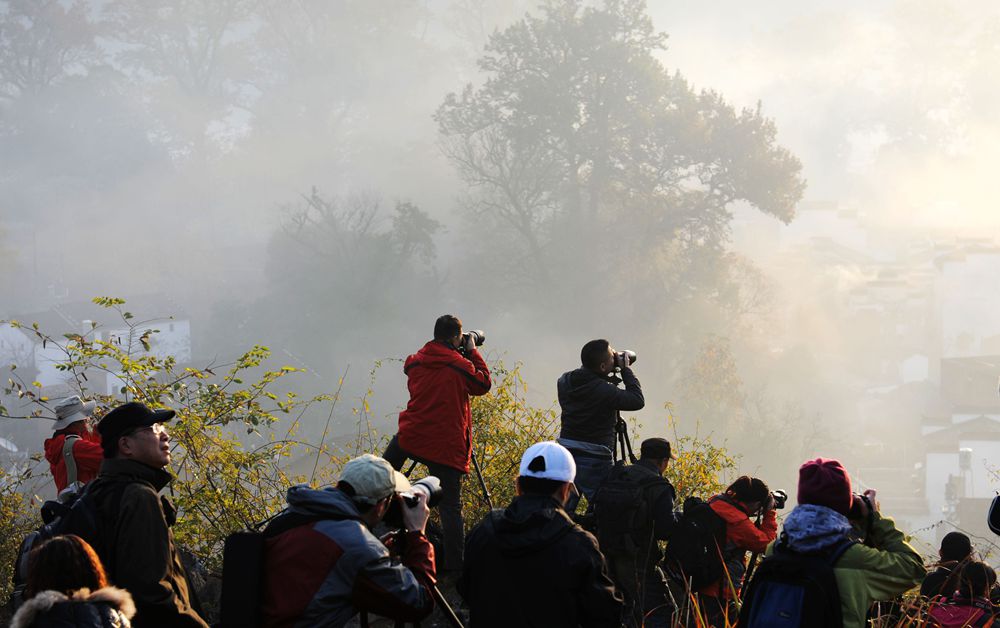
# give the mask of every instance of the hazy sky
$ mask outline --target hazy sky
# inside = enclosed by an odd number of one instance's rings
[[[959,227],[973,232],[1000,224],[1000,213],[993,210],[992,170],[997,157],[998,127],[994,114],[1000,53],[997,34],[1000,5],[992,2],[909,1],[817,3],[785,1],[746,3],[727,0],[709,3],[650,2],[656,26],[670,34],[670,49],[663,59],[699,86],[719,90],[734,104],[753,106],[758,100],[777,123],[779,138],[801,158],[810,185],[805,197],[858,205],[877,220],[900,221],[935,227]]]

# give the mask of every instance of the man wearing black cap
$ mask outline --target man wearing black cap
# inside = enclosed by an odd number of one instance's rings
[[[669,596],[665,577],[659,565],[663,557],[656,541],[668,539],[678,519],[673,506],[676,491],[663,474],[673,456],[669,442],[661,438],[651,438],[642,442],[640,459],[633,465],[616,464],[595,495],[594,504],[598,540],[608,562],[610,574],[625,598],[624,622],[627,626],[670,627],[674,608]]]
[[[207,624],[196,611],[194,598],[172,536],[171,527],[176,519],[176,510],[168,499],[158,494],[173,478],[166,469],[170,461],[170,439],[165,425],[176,413],[172,410],[152,410],[137,402],[130,402],[113,409],[97,424],[105,456],[99,475],[90,488],[99,513],[100,534],[95,547],[114,585],[130,591],[138,611],[131,624],[136,628],[181,627],[207,628]]]

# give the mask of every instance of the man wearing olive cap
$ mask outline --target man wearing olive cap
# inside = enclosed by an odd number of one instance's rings
[[[384,459],[366,453],[346,463],[336,486],[317,489],[304,485],[292,486],[287,493],[288,508],[270,523],[264,533],[265,550],[263,594],[260,608],[263,628],[293,626],[302,628],[344,626],[360,609],[401,622],[418,622],[433,610],[432,588],[436,575],[433,548],[424,533],[429,512],[425,493],[414,491],[415,506],[400,505],[404,531],[389,548],[371,533],[371,529],[382,520],[397,495],[411,491],[410,482]],[[390,554],[398,554],[402,562],[394,561]]]
[[[88,489],[97,506],[100,531],[93,544],[113,584],[130,592],[136,606],[136,614],[132,622],[133,628],[208,628],[198,611],[198,605],[173,539],[171,528],[176,520],[176,510],[168,498],[159,494],[173,478],[166,468],[171,461],[170,440],[165,424],[176,415],[172,409],[152,410],[139,402],[130,402],[113,409],[98,424],[104,456],[99,475]]]

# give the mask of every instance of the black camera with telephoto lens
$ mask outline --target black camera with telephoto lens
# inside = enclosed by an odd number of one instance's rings
[[[786,505],[788,494],[783,490],[779,489],[771,492],[771,496],[773,500],[775,509],[783,509]]]
[[[428,476],[412,483],[410,491],[396,494],[395,499],[392,500],[383,520],[389,527],[403,528],[402,508],[414,508],[418,502],[417,493],[424,493],[429,508],[434,508],[439,504],[443,495],[443,490],[439,479],[434,476]]]
[[[463,333],[460,339],[460,344],[458,350],[465,356],[468,341],[471,337],[476,347],[479,347],[483,345],[486,339],[485,331],[480,330],[470,330],[470,331]]]
[[[624,350],[613,353],[614,361],[614,369],[620,369],[633,364],[637,361],[637,355],[635,351],[627,350]]]

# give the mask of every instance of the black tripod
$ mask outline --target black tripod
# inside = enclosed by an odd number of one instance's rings
[[[616,411],[616,436],[617,440],[615,449],[613,453],[615,463],[625,460],[626,453],[631,464],[634,464],[638,461],[634,454],[629,436],[628,437],[627,425],[625,421],[622,417],[620,411]]]
[[[453,628],[466,628],[439,589],[436,584],[430,584],[429,588],[436,605],[442,612],[449,625]],[[393,547],[399,555],[404,554],[406,541],[405,530],[400,530],[394,533],[394,537]],[[369,623],[368,615],[366,611],[361,611],[360,618],[360,623],[363,628],[369,628]],[[401,621],[396,621],[396,628],[402,628],[406,623]],[[420,622],[413,622],[414,628],[420,628]]]
[[[482,493],[484,502],[490,510],[494,509],[492,499],[489,491],[484,479],[478,460],[474,451],[471,451],[471,458],[472,462]],[[408,478],[410,477],[415,468],[420,462],[411,458],[411,463],[407,469],[402,473]]]

